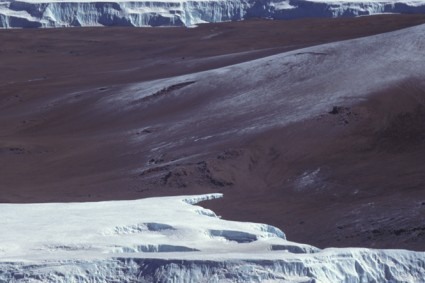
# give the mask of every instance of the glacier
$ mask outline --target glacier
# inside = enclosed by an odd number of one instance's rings
[[[96,26],[194,26],[201,23],[214,22],[235,21],[252,18],[285,19],[291,19],[307,17],[347,17],[388,13],[425,13],[425,0],[367,0],[363,1],[355,0],[195,0],[157,0],[146,1],[74,0],[0,0],[0,28],[24,28],[31,27],[36,28],[59,27]]]
[[[425,275],[425,253],[402,250],[378,250],[359,248],[330,248],[322,250],[312,246],[288,241],[282,231],[271,225],[223,220],[210,211],[195,204],[201,201],[222,197],[221,193],[197,196],[158,197],[138,200],[78,203],[18,204],[0,204],[0,223],[2,230],[0,237],[0,282],[266,282],[423,282]]]

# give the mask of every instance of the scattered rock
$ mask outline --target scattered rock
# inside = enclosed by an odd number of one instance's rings
[[[209,168],[207,163],[204,161],[198,163],[198,169],[201,173],[209,182],[215,186],[224,187],[233,185],[233,182],[229,182],[225,180],[217,179],[219,178],[214,177]]]
[[[152,158],[148,161],[149,166],[150,165],[157,164],[161,163],[165,161],[163,157],[161,156],[162,157]]]
[[[195,83],[195,81],[187,81],[189,82],[178,83],[164,88],[152,94],[132,102],[132,104],[142,102],[147,101],[156,97],[162,96],[170,93],[176,90],[183,88],[187,86]]]
[[[23,148],[15,147],[11,147],[13,148],[9,148],[9,151],[16,154],[21,154],[25,153],[25,149]]]
[[[329,112],[328,113],[333,115],[340,114],[344,113],[351,114],[350,109],[351,108],[338,106],[333,106],[332,110]]]
[[[234,159],[238,157],[242,154],[242,150],[232,149],[228,149],[218,155],[217,154],[217,159],[221,160],[225,160]]]

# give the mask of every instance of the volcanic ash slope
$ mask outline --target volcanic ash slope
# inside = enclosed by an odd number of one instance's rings
[[[145,135],[139,138],[144,145],[152,145],[152,150],[157,152],[184,147],[196,146],[197,143],[210,144],[222,139],[234,139],[239,136],[319,116],[328,112],[336,105],[350,106],[363,101],[379,91],[402,84],[407,81],[415,81],[419,87],[424,85],[425,69],[425,41],[424,37],[425,25],[374,36],[305,48],[235,65],[203,72],[144,82],[123,87],[114,93],[97,101],[96,110],[105,112],[118,111],[129,112],[135,110],[143,112],[143,119],[139,119],[141,129],[149,127],[164,129],[154,135]],[[169,109],[166,122],[153,118],[158,108]]]

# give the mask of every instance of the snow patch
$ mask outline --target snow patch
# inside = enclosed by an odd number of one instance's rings
[[[298,191],[302,191],[310,189],[316,189],[320,187],[320,179],[319,175],[320,171],[320,168],[317,169],[312,171],[307,171],[303,173],[299,177],[295,182],[295,189]]]

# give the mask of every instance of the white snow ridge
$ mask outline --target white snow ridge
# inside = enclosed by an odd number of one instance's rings
[[[5,0],[0,0],[0,28],[23,27],[59,27],[82,26],[192,26],[200,23],[239,20],[255,17],[277,19],[290,19],[308,17],[328,17],[355,16],[388,13],[425,13],[425,0],[419,0],[284,0],[156,0],[150,1],[140,0]]]
[[[2,232],[0,236],[0,282],[265,282],[422,282],[425,277],[425,253],[400,250],[376,250],[353,248],[321,250],[311,246],[287,241],[283,232],[276,228],[265,224],[246,223],[223,220],[208,211],[202,214],[203,207],[193,205],[198,201],[221,197],[220,193],[210,195],[149,198],[140,200],[84,203],[24,204],[0,204],[0,211]]]

